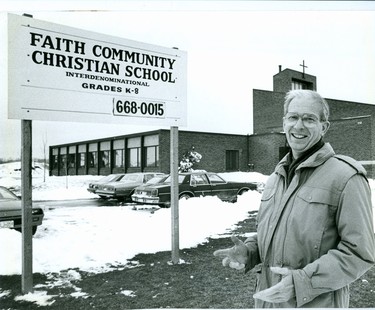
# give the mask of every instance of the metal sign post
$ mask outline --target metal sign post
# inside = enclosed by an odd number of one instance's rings
[[[179,187],[178,178],[178,127],[171,126],[170,131],[170,159],[171,181],[171,217],[172,239],[172,262],[176,265],[179,261],[179,212],[178,185]]]
[[[32,250],[32,172],[32,120],[22,120],[21,127],[22,136],[21,137],[22,142],[21,161],[21,194],[22,216],[22,288],[22,292],[25,294],[33,291]]]

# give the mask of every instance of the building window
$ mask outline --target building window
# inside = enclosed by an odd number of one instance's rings
[[[109,168],[110,166],[110,143],[109,141],[105,141],[100,143],[100,150],[99,154],[100,166],[102,168]]]
[[[146,136],[144,139],[145,154],[146,160],[146,167],[158,167],[159,165],[159,135],[152,135],[150,136]]]
[[[292,79],[291,90],[306,89],[313,90],[313,84],[310,82],[301,81],[301,80]]]
[[[130,148],[129,151],[129,167],[133,167],[132,168],[136,167],[140,167],[140,148]]]
[[[146,147],[145,151],[146,153],[146,167],[158,167],[159,165],[159,147],[157,146],[149,146],[151,147]]]
[[[77,160],[78,160],[77,164],[78,168],[84,168],[86,165],[86,146],[85,144],[81,144],[79,145],[78,146],[78,155]]]
[[[63,171],[66,171],[67,165],[66,167],[67,161],[67,149],[66,147],[62,147],[60,150],[59,164],[59,168]]]
[[[239,151],[237,150],[227,150],[226,153],[226,170],[229,171],[238,171],[239,169]]]
[[[76,156],[76,148],[75,146],[71,146],[69,147],[68,162],[68,167],[71,168],[75,168]]]
[[[58,150],[59,149],[55,148],[53,149],[52,149],[51,166],[52,166],[51,169],[57,169],[58,167]]]
[[[81,168],[85,167],[86,158],[85,153],[79,153],[79,160],[78,165],[79,163],[79,168]]]
[[[99,155],[100,157],[100,167],[109,168],[110,166],[110,151],[106,150],[104,151],[100,151]]]
[[[128,145],[129,163],[129,167],[140,167],[141,165],[141,151],[140,153],[141,147],[141,138],[139,137],[135,137],[137,138],[129,138],[128,141]]]
[[[113,151],[114,167],[117,168],[124,168],[125,162],[124,154],[125,144],[125,140],[123,139],[119,140],[114,140],[113,143]]]
[[[97,152],[89,152],[88,155],[88,160],[89,166],[90,168],[94,168],[97,167]]]
[[[75,168],[75,154],[69,154],[68,157],[68,167],[71,168]]]
[[[66,169],[67,155],[65,154],[61,155],[60,156],[60,169],[63,171],[67,170]]]
[[[83,144],[78,146],[78,163],[77,163],[79,168],[84,168],[86,164],[86,145]]]
[[[93,144],[89,144],[88,161],[88,166],[91,168],[96,168],[98,165],[98,154],[97,147],[98,147],[96,143],[91,143]]]
[[[123,168],[124,166],[124,150],[120,149],[122,150],[114,150],[114,167],[117,168]]]

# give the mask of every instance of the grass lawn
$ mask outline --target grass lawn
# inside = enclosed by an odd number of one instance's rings
[[[180,256],[186,263],[174,265],[170,264],[171,258],[171,252],[159,252],[155,254],[140,254],[133,258],[133,261],[138,261],[139,265],[103,274],[90,274],[79,272],[83,279],[73,282],[75,286],[64,286],[36,289],[37,290],[48,291],[48,295],[56,295],[54,304],[45,307],[41,307],[29,302],[13,300],[16,296],[21,294],[21,276],[0,276],[0,292],[10,290],[10,294],[0,297],[0,309],[81,309],[134,309],[157,308],[230,308],[234,309],[245,308],[253,308],[254,304],[252,297],[254,291],[255,279],[250,273],[245,275],[240,271],[222,267],[221,261],[213,256],[214,250],[233,246],[229,237],[218,239],[209,239],[206,243],[191,249],[181,249]],[[375,303],[375,266],[371,270],[351,285],[351,302],[350,307],[358,308],[373,307]],[[250,216],[248,220],[243,221],[233,233],[238,234],[255,231],[255,219]],[[48,284],[49,280],[46,275],[34,274],[34,285],[43,284]],[[70,293],[77,293],[77,290],[88,294],[84,297],[76,297]],[[152,242],[152,234],[150,234],[150,242]]]

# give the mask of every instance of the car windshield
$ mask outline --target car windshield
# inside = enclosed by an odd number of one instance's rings
[[[115,174],[111,174],[111,175],[106,176],[100,179],[99,182],[106,182],[115,181],[118,177],[119,179],[119,175]]]
[[[0,200],[16,200],[18,199],[17,196],[16,196],[12,193],[4,188],[0,188]]]
[[[186,177],[185,175],[179,175],[178,178],[178,183],[181,184],[183,183]],[[164,183],[171,183],[171,176],[168,176],[164,181]]]
[[[145,183],[149,185],[151,184],[155,184],[163,182],[163,180],[167,177],[165,176],[158,176],[154,177],[148,181]]]
[[[122,182],[126,183],[131,182],[142,182],[142,175],[136,174],[127,174],[119,181]]]
[[[226,181],[219,176],[215,174],[208,174],[209,179],[211,184],[227,183],[226,182]]]

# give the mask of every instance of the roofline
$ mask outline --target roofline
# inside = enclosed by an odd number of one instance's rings
[[[171,130],[169,129],[158,129],[156,130],[146,131],[120,135],[116,136],[112,136],[94,139],[87,140],[83,140],[72,142],[58,144],[50,145],[49,148],[60,147],[67,147],[76,145],[80,144],[95,143],[105,141],[115,140],[125,138],[129,138],[141,136],[145,136],[155,134],[159,134],[162,132],[166,132]],[[202,134],[219,135],[234,136],[238,136],[244,138],[252,134],[239,134],[223,133],[211,132],[197,131],[179,130],[179,132],[191,133]]]

